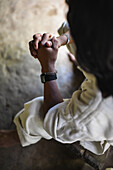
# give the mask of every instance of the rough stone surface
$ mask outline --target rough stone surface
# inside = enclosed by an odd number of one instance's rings
[[[40,82],[40,66],[38,62],[30,56],[28,46],[28,42],[32,39],[32,35],[38,32],[50,32],[56,35],[57,33],[57,29],[65,19],[65,15],[67,10],[64,0],[53,1],[47,0],[31,0],[33,1],[27,0],[9,0],[11,1],[5,0],[0,0],[0,27],[3,29],[0,29],[0,129],[10,129],[14,127],[12,121],[14,116],[19,110],[23,108],[23,104],[29,100],[33,98],[38,96],[43,95],[43,86]],[[76,88],[71,84],[75,83],[75,79],[73,82],[73,78],[72,64],[68,60],[66,53],[66,48],[64,47],[60,50],[57,65],[58,74],[59,78],[58,79],[59,87],[64,98],[65,97],[71,97],[72,91]]]
[[[11,129],[15,128],[13,122],[14,115],[21,109],[23,108],[24,103],[30,100],[35,97],[43,95],[43,86],[40,82],[40,66],[37,60],[31,57],[29,51],[28,46],[28,42],[32,39],[32,35],[38,32],[49,32],[57,35],[57,30],[63,21],[64,21],[67,8],[63,0],[22,0],[0,0],[0,65],[0,129]],[[23,148],[19,145],[15,145],[14,147],[3,149],[5,148],[0,148],[0,169],[3,170],[51,170],[55,169],[70,170],[76,169],[74,164],[78,165],[78,169],[81,169],[83,162],[82,164],[78,163],[70,158],[68,158],[63,145],[59,144],[53,140],[51,141],[41,140],[38,144]],[[58,73],[58,81],[59,87],[63,97],[70,97],[73,92],[79,84],[76,80],[76,74],[73,73],[73,67],[72,63],[68,60],[67,55],[67,51],[65,47],[62,47],[59,52],[58,59],[56,66]]]

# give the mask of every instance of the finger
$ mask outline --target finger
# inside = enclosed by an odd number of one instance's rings
[[[50,41],[48,41],[45,43],[46,47],[52,47],[52,42]]]
[[[35,58],[39,57],[37,56],[37,52],[35,50],[33,46],[33,41],[30,41],[29,44],[29,48],[31,55]]]
[[[39,46],[39,42],[41,42],[42,38],[43,37],[37,37],[33,42],[34,49],[37,50],[38,50]]]
[[[69,60],[75,64],[77,66],[78,65],[77,61],[75,57],[72,53],[69,52],[68,54]]]
[[[58,49],[58,41],[55,37],[55,35],[52,39],[52,44],[54,49]]]
[[[46,42],[50,39],[52,35],[48,33],[44,33],[42,37],[41,45],[45,45]]]
[[[38,34],[34,34],[33,37],[34,40],[39,37],[42,37],[42,34],[40,33],[36,33]]]
[[[56,37],[56,38],[58,42],[58,47],[59,49],[62,45],[61,38],[60,36],[58,37]]]
[[[39,43],[42,39],[42,34],[38,33],[34,35],[33,36],[34,41],[33,44],[35,50],[38,50],[39,44]]]

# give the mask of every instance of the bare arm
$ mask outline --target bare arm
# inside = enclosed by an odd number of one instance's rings
[[[44,85],[44,116],[46,114],[49,109],[59,103],[63,102],[63,100],[58,88],[56,80],[52,80],[54,81],[46,82]]]
[[[58,40],[53,37],[52,40],[52,47],[45,47],[45,45],[48,40],[50,36],[50,34],[44,34],[42,37],[42,39],[40,45],[40,49],[39,47],[37,51],[38,53],[38,59],[41,65],[42,69],[42,73],[55,72],[55,63],[57,59],[58,47],[59,43],[58,45]],[[51,80],[53,81],[49,81],[44,84],[44,116],[50,108],[59,103],[63,102],[63,100],[58,88],[56,80]],[[33,42],[30,42],[30,49],[32,56],[33,54]]]
[[[70,31],[67,31],[66,33],[56,38],[56,40],[54,42],[50,41],[51,37],[51,36],[49,33],[47,38],[47,33],[43,38],[41,34],[35,34],[33,37],[34,40],[32,41],[30,45],[30,50],[33,57],[38,58],[42,66],[42,73],[47,72],[55,72],[55,64],[56,58],[54,62],[54,63],[48,60],[48,61],[43,60],[43,61],[40,60],[40,56],[44,58],[46,57],[47,59],[47,55],[48,53],[48,58],[50,58],[51,60],[52,56],[53,56],[57,58],[55,52],[57,53],[59,47],[63,46],[61,45],[66,45],[67,41],[67,35],[69,39],[69,43],[72,43],[73,41],[72,37],[71,36]],[[63,102],[63,100],[58,88],[56,80],[52,80],[54,81],[46,82],[44,85],[44,114],[52,107],[57,104]],[[49,52],[47,48],[43,49],[44,54],[39,52],[41,51],[39,45],[40,41],[43,46],[44,44],[48,47],[52,47],[53,52],[51,58]],[[34,56],[34,54],[38,56],[36,57]],[[45,53],[44,51],[45,49]],[[38,51],[38,55],[37,53]]]
[[[46,82],[44,85],[44,115],[46,115],[47,111],[52,107],[59,103],[63,102],[63,100],[58,88],[56,79],[52,81]],[[13,146],[16,144],[20,144],[20,141],[16,130],[0,130],[0,147],[5,148]],[[34,58],[38,58],[37,52],[39,43],[42,39],[42,35],[40,34],[36,34],[34,37],[34,44],[32,41],[30,45],[31,46],[30,49],[31,53]],[[56,51],[56,53],[55,55],[57,55],[57,51],[59,47],[66,44],[67,40],[66,36],[64,35],[60,35],[62,36],[57,37],[57,42],[55,39],[53,51]],[[47,65],[43,64],[42,71],[43,72],[54,72],[55,70],[55,62],[54,64],[50,62],[45,62],[43,63],[48,63]],[[69,31],[65,33],[68,35],[70,41],[68,42],[71,43],[73,41],[70,35],[70,33]],[[44,57],[46,57],[46,50],[44,53]],[[46,39],[43,41],[47,42],[47,36]],[[52,45],[48,43],[48,47]],[[35,48],[33,47],[35,44]],[[55,54],[51,54],[53,55]]]
[[[69,45],[71,43],[73,43],[73,41],[72,37],[70,33],[70,31],[65,32],[67,33],[61,35],[57,37],[56,38],[58,42],[58,48],[62,46],[67,44],[67,36],[68,36],[69,42],[68,41]],[[39,43],[40,43],[42,39],[42,36],[40,33],[36,34],[33,36],[33,39],[34,53],[31,55],[36,58],[36,55],[38,59],[37,53],[34,51],[39,49]],[[51,40],[50,40],[52,36],[50,35],[47,42],[46,43],[47,47],[51,47],[52,45],[52,44]]]
[[[49,81],[44,84],[44,115],[46,114],[49,109],[59,103],[63,102],[63,99],[61,95],[57,85],[57,81],[55,80],[51,81]],[[44,68],[43,66],[42,72],[55,72],[55,63],[53,64],[50,63],[52,62],[48,63]],[[53,54],[56,56],[57,59],[58,44],[58,40],[54,40],[53,43],[53,50],[57,53]],[[47,40],[45,37],[45,41]],[[45,55],[46,57],[46,52]],[[55,60],[56,62],[56,59]]]
[[[67,37],[68,35],[69,41],[68,43],[72,43],[73,41],[72,37],[71,36],[70,31],[67,31],[66,33],[60,36],[53,40],[51,34],[47,33],[42,36],[40,33],[34,35],[33,37],[33,41],[30,42],[29,47],[30,45],[30,50],[31,54],[34,58],[38,58],[39,61],[42,67],[42,73],[53,72],[55,72],[55,64],[57,57],[57,52],[59,47],[67,44]],[[52,107],[57,104],[63,102],[63,100],[58,88],[56,80],[51,81],[47,82],[44,85],[44,114]],[[52,38],[52,42],[51,40]],[[46,45],[46,49],[45,47]],[[54,57],[54,61],[53,59]]]
[[[66,33],[58,37],[57,36],[58,43],[58,47],[63,46],[61,45],[66,45],[67,41],[67,39],[66,35],[67,35],[69,39],[69,43],[68,41],[69,45],[71,43],[73,43],[73,41],[72,37],[70,33],[70,31],[67,31]]]

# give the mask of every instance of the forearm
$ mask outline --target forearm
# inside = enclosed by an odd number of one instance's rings
[[[46,73],[50,74],[47,76],[51,75],[52,72],[54,76],[55,74],[55,64],[57,59],[58,49],[58,40],[54,37],[53,36],[51,40],[52,46],[47,46],[45,45],[49,40],[50,42],[51,35],[49,33],[45,33],[44,35],[43,33],[42,39],[40,43],[40,48],[38,50],[38,59],[41,65],[42,69],[41,72],[42,70],[43,75],[40,76],[44,76],[48,74]],[[50,81],[43,81],[43,78],[45,77],[41,77],[44,84],[44,115],[46,114],[49,109],[59,103],[63,102],[63,100],[60,93],[55,79],[57,78],[55,77]],[[32,54],[33,50],[34,52],[33,48],[30,48]],[[35,44],[37,41],[37,39],[35,39]],[[32,43],[30,46],[31,47]]]
[[[52,81],[50,81],[45,83],[44,86],[44,115],[46,114],[49,109],[59,103],[63,102],[63,99],[59,91],[56,80]],[[67,37],[63,34],[64,35],[62,35],[58,37],[57,36],[58,43],[58,47],[63,46],[61,45],[66,45],[67,39]],[[73,40],[70,34],[70,31],[67,31],[65,34],[67,34],[69,38],[69,43],[72,43],[73,41]],[[53,70],[55,69],[52,69],[53,73],[54,72]],[[49,69],[45,70],[48,71],[48,70]]]
[[[54,81],[49,81],[44,84],[44,115],[46,115],[47,111],[52,107],[59,103],[63,102],[63,99],[58,88],[56,80],[52,80]]]
[[[56,80],[52,81],[50,81],[45,83],[44,86],[44,114],[46,114],[49,109],[59,103],[63,102],[63,99],[59,91]],[[61,45],[66,45],[67,39],[67,37],[63,34],[64,35],[62,35],[58,37],[57,36],[58,43],[58,47],[63,46]],[[69,43],[72,43],[73,41],[72,37],[71,36],[70,31],[67,31],[65,34],[67,34],[69,38]],[[52,69],[52,72],[54,72],[53,70],[55,69]],[[49,69],[45,70],[48,71],[48,70]]]
[[[66,33],[62,35],[61,34],[58,38],[57,36],[58,43],[58,47],[63,46],[61,45],[66,45],[67,41],[67,36],[66,38],[65,34],[69,37],[69,44],[72,43],[73,43],[73,41],[72,37],[70,33],[70,31],[67,31]]]

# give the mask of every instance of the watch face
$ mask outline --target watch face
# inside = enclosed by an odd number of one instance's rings
[[[44,73],[42,74],[41,74],[40,78],[41,76],[41,82],[44,83],[48,81],[56,80],[57,78],[57,77],[56,73],[51,73],[53,74],[48,75]]]
[[[43,83],[47,82],[45,80],[45,75],[41,75],[41,82]]]

